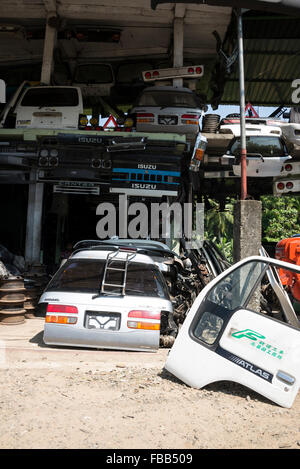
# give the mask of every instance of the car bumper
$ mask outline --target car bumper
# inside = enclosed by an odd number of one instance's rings
[[[187,136],[187,139],[189,136],[193,137],[199,133],[199,126],[195,125],[164,125],[145,123],[138,123],[137,121],[136,128],[136,132],[147,132],[168,133],[172,133],[183,134]]]
[[[273,195],[278,195],[290,193],[300,193],[300,179],[290,179],[286,178],[288,179],[279,179],[273,182]]]
[[[121,331],[116,331],[89,329],[72,325],[45,324],[43,341],[48,345],[67,346],[75,347],[98,348],[139,351],[155,351],[159,348],[160,332],[147,330],[135,330],[123,332]]]

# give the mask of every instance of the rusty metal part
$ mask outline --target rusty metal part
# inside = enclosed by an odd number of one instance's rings
[[[0,305],[3,303],[7,303],[24,302],[26,298],[24,293],[12,292],[13,293],[3,292],[5,293],[0,293]]]
[[[16,325],[23,324],[25,321],[25,316],[21,314],[14,314],[16,315],[10,314],[8,315],[4,314],[0,314],[0,325]]]
[[[28,319],[35,319],[36,317],[34,313],[32,312],[26,312],[25,314],[25,318]]]
[[[0,292],[18,292],[23,291],[25,290],[24,283],[24,279],[21,277],[16,277],[12,276],[10,277],[5,279],[1,279],[0,284]]]
[[[23,303],[18,304],[20,305],[16,305],[12,306],[10,305],[5,308],[6,307],[1,306],[0,310],[0,314],[10,315],[10,314],[14,315],[15,314],[24,314],[25,310],[23,306]]]
[[[28,300],[24,302],[24,309],[28,310],[33,309],[35,309],[37,304],[37,302],[30,300]]]

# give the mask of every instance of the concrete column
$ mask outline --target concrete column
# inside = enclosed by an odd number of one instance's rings
[[[185,7],[181,5],[175,5],[175,16],[173,26],[173,67],[183,67],[183,54],[184,32],[184,21]],[[173,78],[173,86],[183,86],[183,78]]]
[[[53,68],[54,62],[53,55],[54,49],[56,42],[57,36],[57,32],[56,25],[57,17],[55,11],[47,14],[47,17],[45,35],[43,55],[42,69],[41,74],[41,83],[49,85],[51,81],[51,75]]]
[[[240,200],[235,204],[234,211],[233,247],[233,260],[236,262],[252,255],[259,255],[259,250],[261,246],[261,238],[262,226],[261,222],[262,212],[261,202],[254,200]],[[248,308],[255,311],[260,312],[260,285],[253,294],[248,305]],[[237,283],[236,288],[243,288],[245,279],[241,278],[240,281],[240,287]]]
[[[262,209],[260,201],[252,200],[241,200],[236,203],[234,209],[233,250],[233,258],[235,263],[246,257],[254,255],[259,255],[259,250],[261,246],[261,240],[262,230],[261,219]]]
[[[40,262],[41,239],[42,227],[42,215],[43,201],[44,183],[36,183],[36,170],[31,170],[30,179],[32,182],[29,186],[26,233],[25,258],[26,263],[31,264]]]

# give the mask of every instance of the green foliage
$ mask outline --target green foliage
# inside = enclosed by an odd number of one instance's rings
[[[300,197],[296,197],[286,196],[282,197],[268,196],[261,196],[262,206],[262,233],[263,241],[271,241],[276,242],[282,239],[287,238],[295,234],[300,233]]]
[[[284,197],[266,196],[261,196],[262,208],[262,242],[277,242],[285,238],[291,237],[292,235],[300,233],[300,197],[282,196]],[[226,199],[225,210],[221,210],[220,204],[212,199],[208,199],[209,208],[205,210],[205,238],[214,242],[224,254],[230,262],[232,261],[233,251],[233,241],[234,207],[235,199]]]
[[[232,261],[233,243],[233,228],[234,218],[233,214],[234,204],[234,199],[227,199],[225,206],[225,210],[221,210],[220,204],[216,201],[210,198],[208,201],[210,208],[205,211],[205,238],[213,241],[224,254],[229,261]]]

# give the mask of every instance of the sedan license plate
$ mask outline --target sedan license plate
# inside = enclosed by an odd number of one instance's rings
[[[121,317],[120,313],[103,312],[91,311],[86,311],[85,327],[89,329],[97,329],[115,331],[120,329]]]
[[[161,125],[176,125],[178,121],[178,120],[177,116],[170,116],[164,115],[166,116],[160,115],[158,117],[158,123]]]

